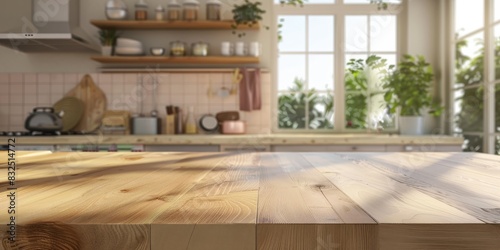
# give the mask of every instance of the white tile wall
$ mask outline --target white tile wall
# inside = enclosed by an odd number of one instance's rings
[[[165,105],[175,105],[186,111],[192,105],[195,109],[195,117],[199,118],[203,115],[209,113],[214,115],[218,112],[235,110],[239,110],[239,95],[232,95],[224,98],[217,96],[217,90],[223,87],[231,88],[232,73],[174,73],[144,74],[144,88],[139,88],[137,82],[143,75],[134,73],[114,74],[101,74],[90,74],[94,81],[106,94],[108,101],[108,109],[117,110],[128,110],[134,113],[140,112],[141,100],[140,90],[145,89],[143,104],[144,112],[148,113],[155,108],[159,111],[160,116],[165,117]],[[78,83],[85,74],[60,74],[32,73],[26,74],[14,73],[0,74],[0,131],[24,130],[24,120],[34,107],[41,106],[50,106],[59,100]],[[271,110],[270,106],[271,100],[271,79],[270,74],[266,73],[262,77],[262,97],[263,103],[261,111],[245,112],[240,112],[241,119],[247,121],[247,130],[249,134],[271,133]],[[151,76],[157,77],[159,85],[155,90],[157,97],[157,106],[153,107],[151,92]]]

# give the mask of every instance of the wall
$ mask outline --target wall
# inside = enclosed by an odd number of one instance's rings
[[[204,41],[210,43],[210,52],[216,55],[220,52],[220,43],[223,41],[231,41],[233,42],[241,40],[247,42],[254,41],[258,41],[262,44],[261,67],[266,68],[270,67],[271,61],[271,44],[272,32],[262,28],[261,31],[249,31],[245,37],[241,39],[231,33],[231,30],[217,31],[170,31],[166,30],[134,31],[123,31],[121,37],[127,37],[139,40],[143,42],[144,46],[148,49],[153,46],[158,46],[168,48],[170,42],[179,40],[191,43],[199,41]],[[81,72],[97,72],[97,68],[102,66],[89,59],[92,53],[78,53],[60,54],[56,55],[53,53],[33,53],[27,54],[18,52],[2,46],[0,46],[0,72],[51,72],[55,73],[66,72],[76,73]],[[90,20],[97,19],[105,19],[105,6],[106,0],[80,0],[80,25],[94,40],[97,44],[98,40],[97,33],[98,29],[90,24]],[[9,13],[9,8],[0,8],[0,31],[9,30],[10,26],[14,23],[12,13]],[[230,11],[234,3],[242,2],[242,0],[223,0],[226,4],[223,5],[223,19],[230,19],[232,16]],[[153,10],[160,2],[164,7],[168,1],[158,0],[147,0],[149,7],[149,13],[151,20],[153,17]],[[201,4],[200,19],[205,19],[205,10],[204,8],[206,0],[198,0]],[[136,0],[124,0],[129,9],[129,18]],[[263,9],[272,10],[272,1],[263,1]],[[264,25],[269,25],[271,12],[270,10],[264,16]],[[11,0],[0,0],[0,6],[12,6]]]
[[[34,107],[45,106],[51,106],[59,100],[78,83],[85,74],[71,73],[1,73],[0,78],[0,131],[24,131],[24,121]],[[209,96],[209,90],[216,91],[222,87],[231,88],[231,73],[163,73],[157,74],[145,75],[144,79],[145,83],[150,83],[151,76],[157,76],[159,83],[156,90],[158,101],[156,108],[159,112],[161,118],[166,116],[165,105],[172,105],[180,106],[185,111],[192,105],[195,109],[195,116],[197,120],[204,114],[216,114],[217,112],[239,110],[239,95],[234,95],[223,98],[215,95]],[[128,110],[134,113],[140,113],[141,99],[136,93],[138,77],[143,75],[129,73],[125,74],[107,74],[93,73],[91,75],[97,85],[105,92],[108,102],[108,109],[117,110]],[[261,111],[240,112],[240,119],[246,121],[248,133],[257,134],[270,133],[271,120],[270,97],[270,73],[262,73],[262,97],[263,103]],[[153,108],[151,93],[144,93],[143,111],[148,114]]]

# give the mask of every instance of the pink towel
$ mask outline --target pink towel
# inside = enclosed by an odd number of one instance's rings
[[[251,70],[244,68],[239,71],[242,72],[243,77],[240,82],[239,86],[240,92],[240,110],[243,111],[261,110],[261,82],[260,69],[258,68]]]

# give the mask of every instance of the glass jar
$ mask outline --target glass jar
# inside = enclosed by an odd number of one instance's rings
[[[193,56],[208,56],[208,47],[209,47],[208,43],[203,42],[199,41],[201,42],[194,43],[192,44],[191,51]]]
[[[221,2],[217,0],[208,0],[206,6],[206,19],[208,20],[212,20],[217,21],[221,20]]]
[[[182,9],[180,4],[178,4],[176,0],[172,0],[168,3],[167,8],[167,17],[169,21],[173,21],[180,20],[181,18],[181,11]]]
[[[162,5],[158,5],[158,6],[155,11],[155,16],[157,21],[161,21],[164,20],[165,10]]]
[[[135,20],[147,20],[148,18],[148,5],[143,1],[145,0],[139,0],[139,2],[135,4]]]
[[[173,56],[185,56],[186,54],[186,44],[183,42],[179,41],[175,41],[170,43],[170,55]]]
[[[183,5],[183,14],[184,20],[191,21],[197,20],[198,19],[199,5],[198,1],[194,0],[186,0]]]

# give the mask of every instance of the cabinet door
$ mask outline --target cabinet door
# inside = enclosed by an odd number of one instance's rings
[[[216,145],[146,145],[145,148],[145,152],[218,152],[220,148]]]
[[[387,152],[461,152],[462,150],[461,146],[459,145],[387,145]]]
[[[220,152],[269,152],[271,151],[271,147],[268,145],[224,145],[220,145]]]
[[[271,147],[273,152],[385,152],[386,150],[385,145],[275,145]]]

